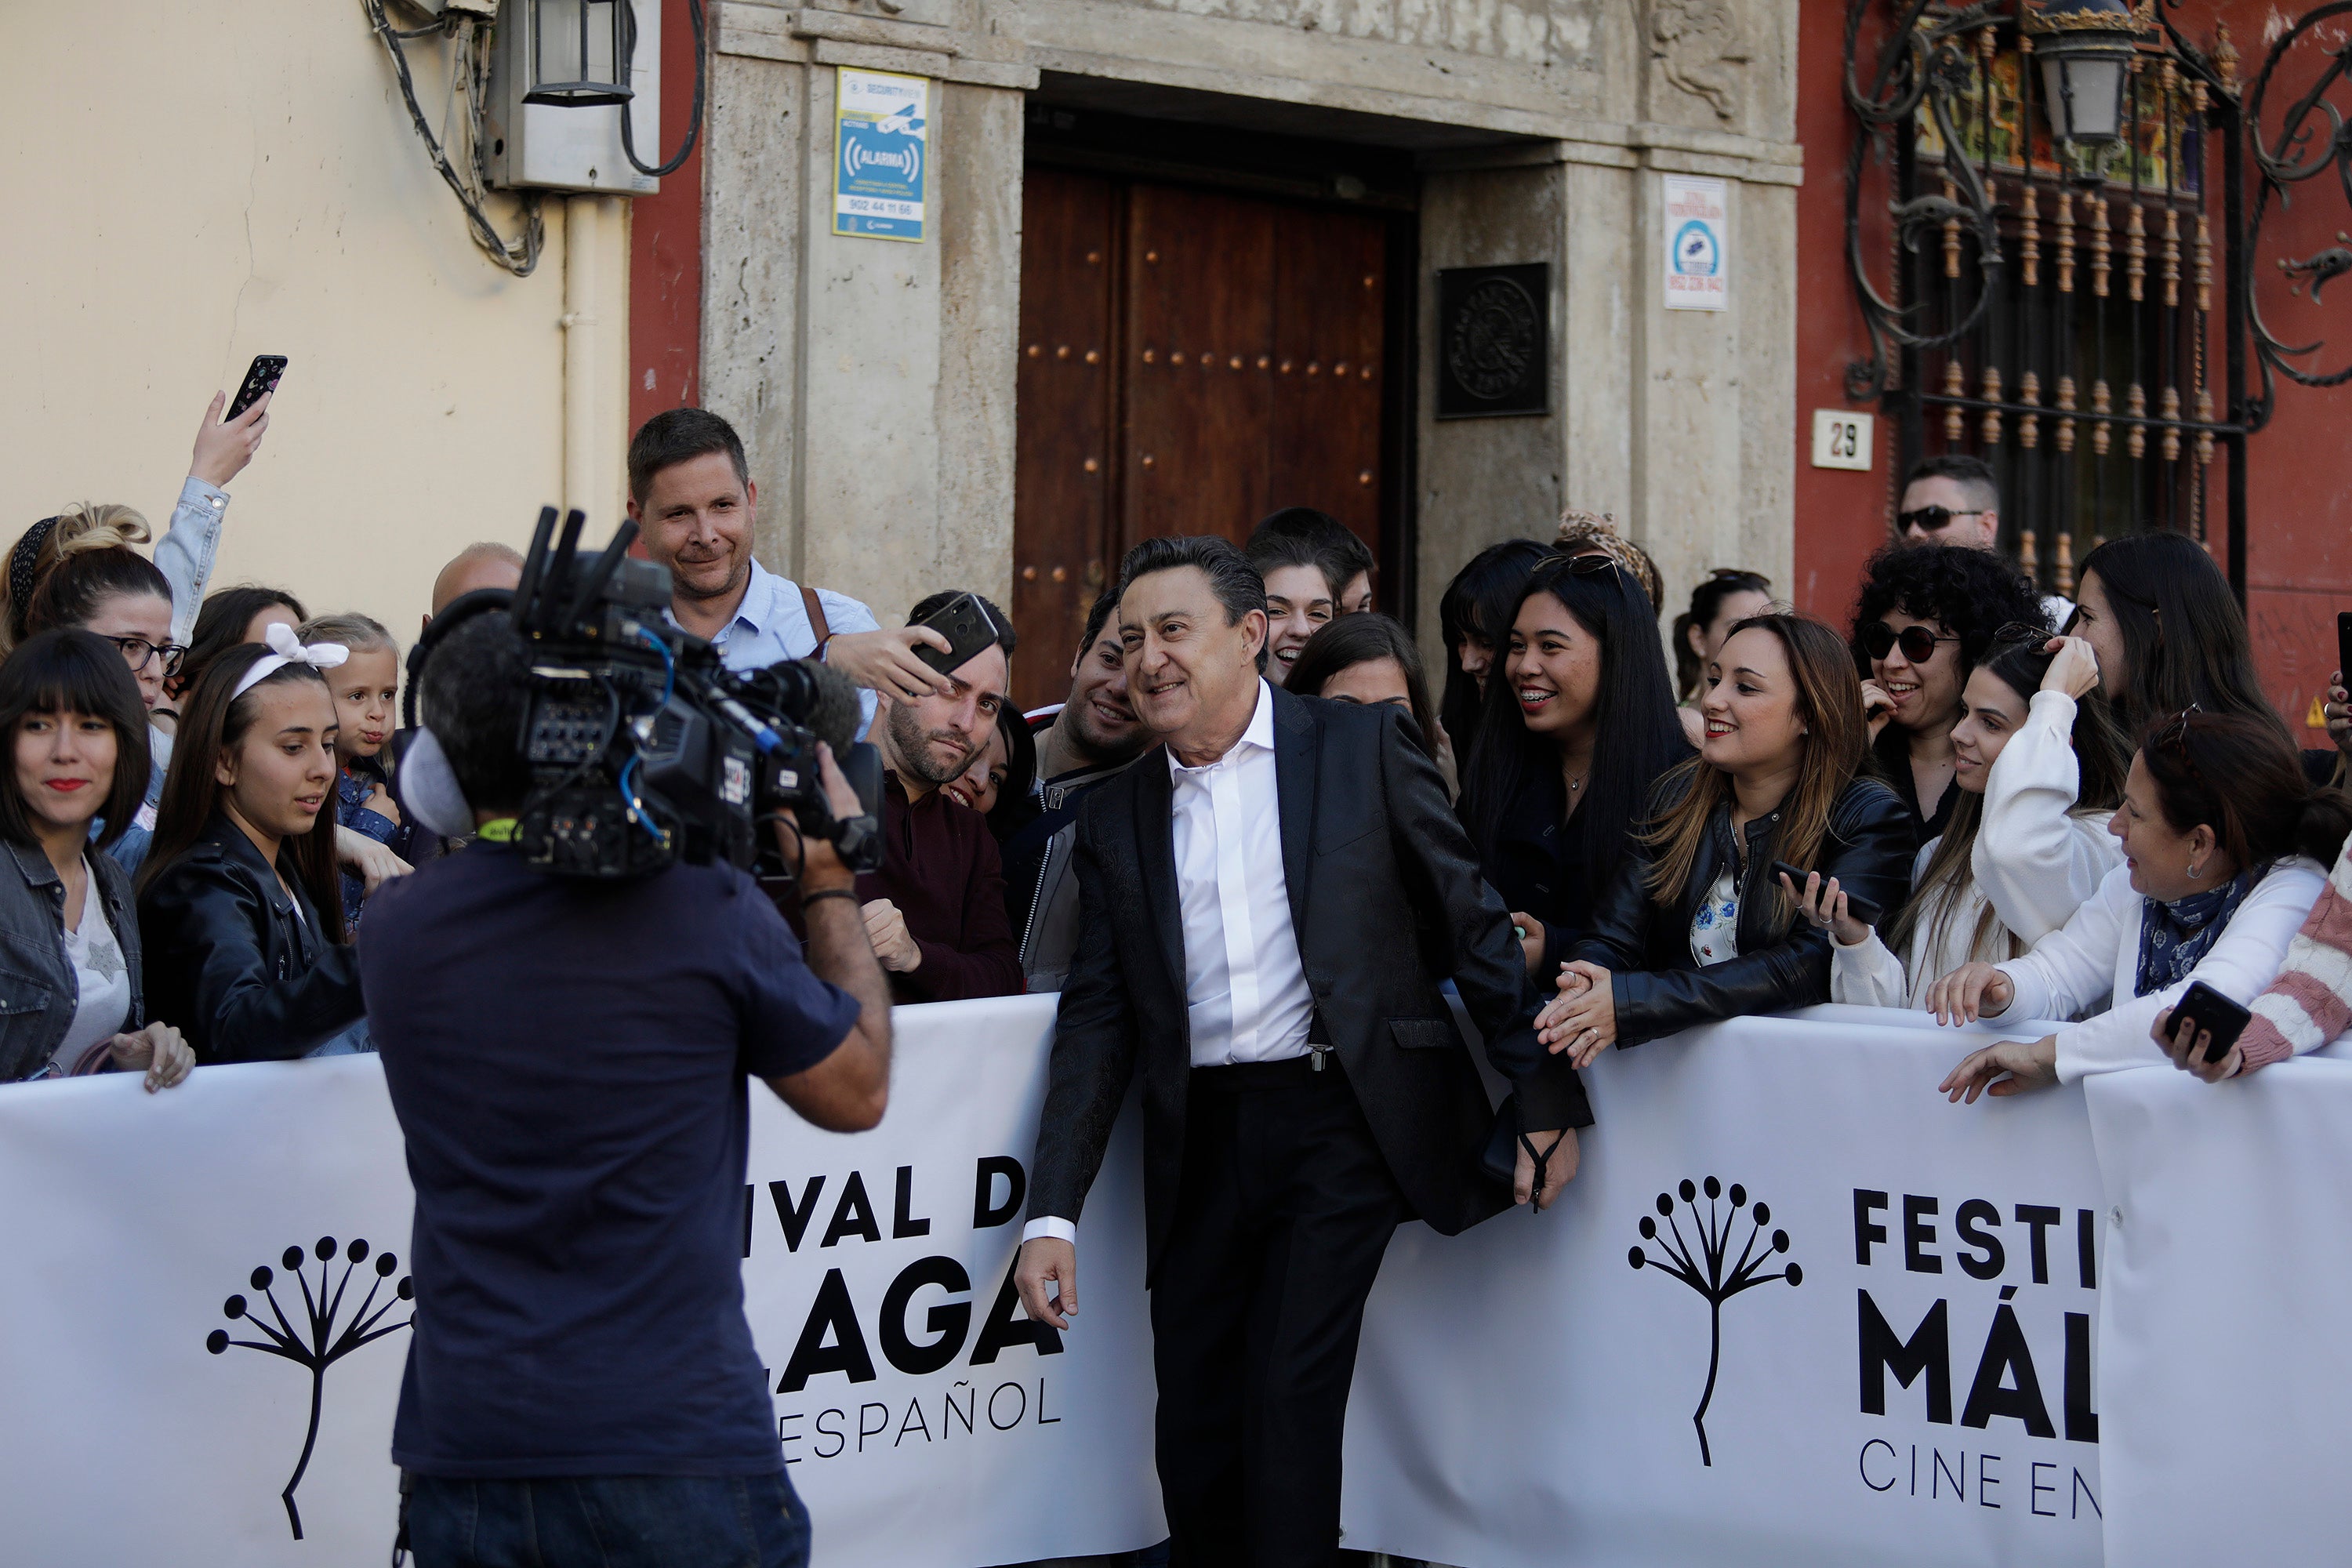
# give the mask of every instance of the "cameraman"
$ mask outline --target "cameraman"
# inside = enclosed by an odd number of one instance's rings
[[[609,883],[537,872],[509,843],[531,780],[520,751],[528,658],[503,612],[455,626],[423,671],[420,709],[481,829],[478,846],[383,888],[372,900],[361,974],[415,1193],[412,1268],[417,1307],[392,1447],[404,1475],[404,1531],[420,1568],[538,1563],[679,1568],[721,1563],[796,1568],[807,1561],[808,1521],[784,1472],[771,1402],[741,1306],[749,1079],[758,1077],[807,1121],[835,1131],[870,1129],[884,1114],[890,1058],[890,1004],[844,866],[831,845],[778,828],[806,891],[809,961],[751,878],[722,861]],[[826,752],[822,774],[835,816],[856,815],[856,797]]]

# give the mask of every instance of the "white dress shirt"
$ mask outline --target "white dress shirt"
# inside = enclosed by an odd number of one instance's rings
[[[1191,1062],[1196,1068],[1279,1060],[1306,1055],[1315,1005],[1299,955],[1284,867],[1270,686],[1261,678],[1253,717],[1239,742],[1217,761],[1197,767],[1183,766],[1170,750],[1167,760],[1171,782],[1172,844],[1181,917]],[[1075,1226],[1066,1218],[1041,1215],[1024,1226],[1024,1240],[1047,1235],[1074,1240]]]

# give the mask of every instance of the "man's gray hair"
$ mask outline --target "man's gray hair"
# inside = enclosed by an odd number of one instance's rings
[[[1226,539],[1215,536],[1150,537],[1133,547],[1122,561],[1118,582],[1120,597],[1142,576],[1190,566],[1202,571],[1226,614],[1228,626],[1238,625],[1248,612],[1266,613],[1264,581],[1244,551]],[[1262,643],[1257,658],[1261,673],[1265,666],[1267,649]]]

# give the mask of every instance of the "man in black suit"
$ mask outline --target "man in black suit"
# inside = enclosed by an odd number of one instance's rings
[[[1413,1217],[1452,1235],[1504,1207],[1502,1188],[1475,1162],[1494,1116],[1438,985],[1449,973],[1515,1092],[1518,1199],[1548,1203],[1573,1173],[1588,1108],[1573,1071],[1537,1044],[1520,946],[1402,710],[1296,699],[1262,679],[1267,624],[1261,582],[1239,551],[1220,538],[1147,540],[1123,563],[1118,613],[1132,706],[1164,746],[1089,795],[1078,819],[1081,941],[1063,994],[1016,1282],[1030,1315],[1066,1329],[1076,1310],[1075,1226],[1132,1076],[1144,1076],[1147,1249],[1158,1380],[1157,1459],[1178,1568],[1318,1568],[1337,1556],[1342,1425],[1364,1304],[1392,1229]],[[1547,1154],[1539,1183],[1528,1144]]]

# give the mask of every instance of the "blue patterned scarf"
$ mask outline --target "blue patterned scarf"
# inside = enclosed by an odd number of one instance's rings
[[[2186,979],[2219,937],[2236,910],[2268,867],[2256,867],[2242,871],[2225,885],[2168,903],[2145,899],[2135,987],[2136,995],[2146,996]]]

